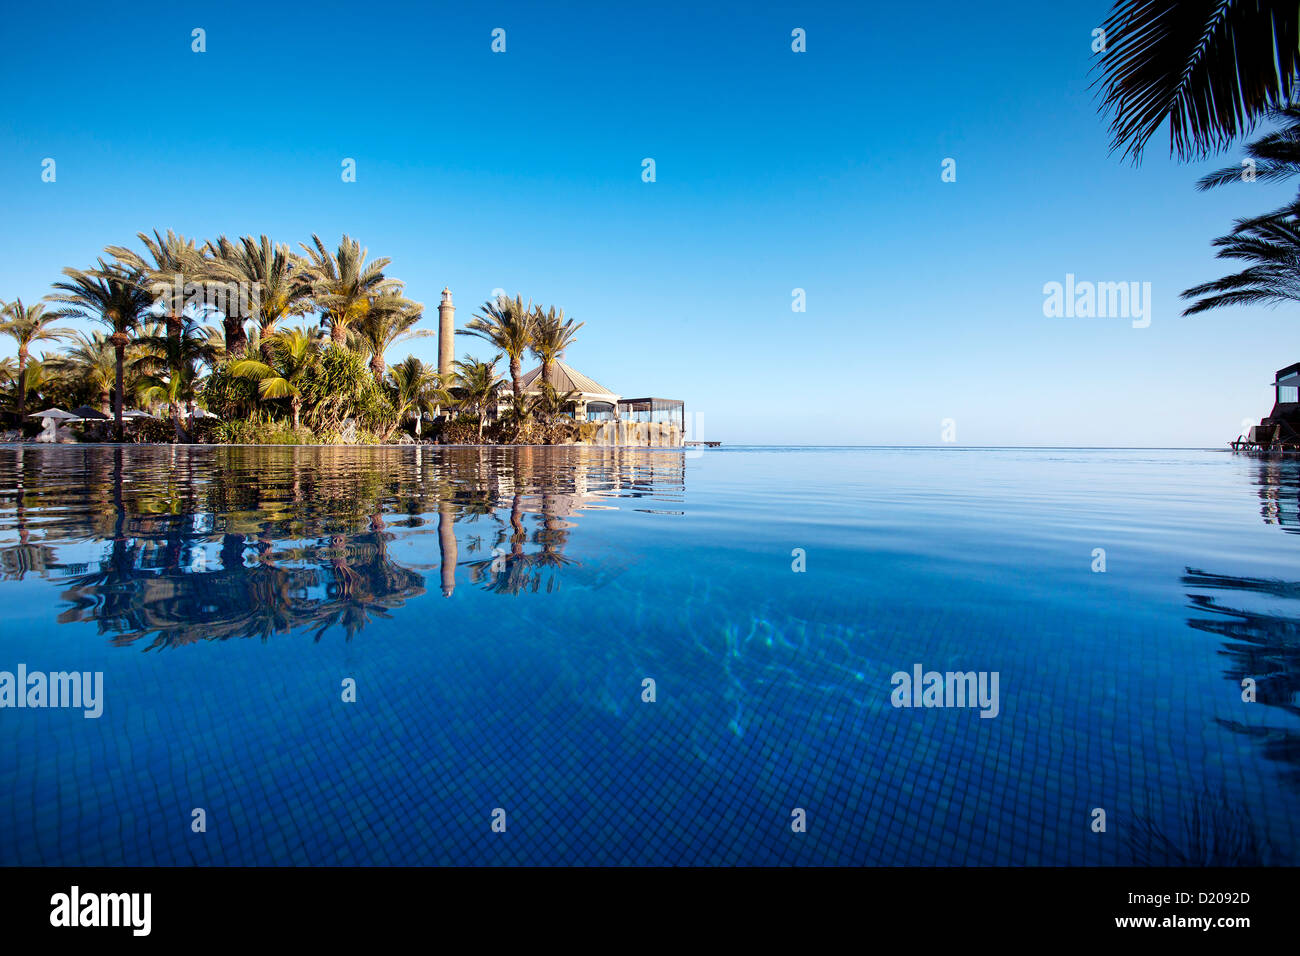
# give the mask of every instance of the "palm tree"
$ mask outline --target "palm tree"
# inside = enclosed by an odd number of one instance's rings
[[[400,340],[419,337],[427,337],[433,334],[430,330],[410,331],[421,320],[423,313],[423,304],[404,298],[399,289],[371,297],[368,301],[360,322],[352,328],[352,341],[355,348],[364,355],[368,355],[372,372],[377,382],[382,382],[385,370],[384,356],[388,347]]]
[[[182,324],[179,338],[172,338],[169,328],[165,334],[146,337],[139,340],[141,354],[132,364],[132,370],[140,375],[137,392],[142,403],[151,404],[160,400],[167,403],[177,441],[186,441],[186,436],[180,420],[182,406],[193,402],[201,364],[215,365],[219,353],[209,328],[200,325],[191,317],[186,317]]]
[[[195,242],[169,229],[165,237],[154,231],[152,235],[141,232],[136,235],[145,247],[144,256],[122,246],[107,246],[105,251],[123,265],[127,271],[137,274],[142,284],[162,308],[168,336],[174,339],[181,337],[186,296],[201,288],[208,274],[209,266]]]
[[[235,376],[257,380],[259,395],[263,400],[289,398],[294,431],[300,427],[300,416],[303,399],[301,390],[318,358],[320,346],[316,338],[304,329],[293,329],[270,336],[263,344],[263,355],[270,353],[270,363],[249,359],[237,360],[230,365],[230,373]]]
[[[503,381],[495,366],[502,356],[498,354],[486,363],[470,356],[463,361],[455,361],[455,385],[461,393],[463,406],[474,412],[478,417],[478,435],[481,443],[487,411],[497,400]]]
[[[533,413],[544,425],[553,425],[559,417],[565,413],[566,406],[576,402],[580,397],[581,393],[577,391],[558,392],[549,382],[542,381],[539,385],[539,392],[534,398],[532,406]]]
[[[1150,137],[1167,118],[1170,128],[1171,153],[1182,161],[1207,156],[1247,132],[1268,109],[1286,105],[1297,90],[1300,65],[1300,5],[1293,0],[1118,0],[1103,25],[1106,48],[1099,63],[1103,113],[1111,114],[1112,149],[1123,148],[1125,157],[1139,160]]]
[[[487,341],[509,358],[509,370],[512,392],[516,395],[522,395],[521,376],[521,362],[523,354],[533,346],[536,317],[531,301],[526,307],[518,295],[513,301],[503,294],[494,301],[485,302],[481,309],[482,314],[472,317],[464,329],[457,330],[457,334],[474,335]]]
[[[26,371],[31,345],[40,342],[52,342],[66,338],[72,333],[68,330],[55,327],[54,323],[63,317],[62,313],[45,311],[45,305],[42,301],[27,307],[19,297],[0,310],[0,332],[13,338],[17,345],[17,380],[19,385],[16,403],[17,415],[21,421],[25,411],[26,383]]]
[[[263,361],[270,362],[270,339],[275,333],[279,323],[293,316],[305,314],[310,308],[312,272],[306,261],[291,251],[288,245],[274,243],[266,234],[256,238],[246,235],[235,244],[223,236],[207,247],[211,257],[210,276],[257,290],[257,296],[250,304],[254,312],[251,316],[260,336]],[[228,347],[240,348],[243,323],[241,318],[237,330],[229,322],[225,327]]]
[[[450,401],[450,397],[442,385],[441,379],[436,370],[412,355],[401,363],[390,367],[389,372],[394,389],[393,404],[397,411],[399,421],[411,411],[415,417],[415,435],[418,441],[422,432],[422,419],[424,412],[434,410]]]
[[[534,417],[536,399],[530,396],[518,395],[512,393],[507,400],[506,405],[502,413],[502,422],[509,428],[512,442],[517,442],[524,428]]]
[[[125,351],[133,333],[153,303],[140,280],[140,275],[119,263],[109,265],[101,258],[97,269],[79,270],[70,267],[63,270],[66,280],[54,283],[57,293],[49,297],[54,301],[64,303],[69,307],[59,310],[62,316],[101,322],[111,330],[110,340],[115,350],[114,418],[117,437],[121,439],[124,390]]]
[[[539,305],[536,314],[535,328],[531,352],[542,364],[541,382],[552,383],[554,363],[573,342],[577,332],[585,323],[575,323],[573,319],[565,319],[563,309],[557,310],[553,307],[543,314]]]
[[[241,280],[234,277],[243,275],[242,258],[243,246],[230,241],[223,235],[215,241],[209,240],[203,250],[207,267],[205,275],[205,285],[224,288],[226,301],[222,313],[222,328],[225,350],[231,357],[243,358],[249,346],[246,323],[250,316],[243,307],[244,301],[237,297],[232,308],[231,291],[237,296],[243,295],[242,288],[237,285]],[[232,283],[236,284],[234,290],[230,289]]]
[[[383,271],[392,261],[387,258],[379,258],[366,263],[367,250],[362,248],[358,242],[344,234],[335,253],[331,253],[317,234],[313,234],[311,246],[301,245],[308,255],[314,301],[330,331],[333,343],[342,346],[346,341],[348,332],[364,318],[374,297],[400,291],[400,282],[384,276]]]
[[[1191,315],[1230,305],[1264,303],[1300,302],[1300,215],[1292,212],[1238,220],[1233,232],[1213,241],[1218,248],[1217,258],[1241,260],[1252,264],[1238,273],[1187,289],[1181,294],[1183,298],[1201,298],[1183,311],[1183,315]]]
[[[77,333],[71,345],[65,348],[63,354],[49,360],[46,364],[65,374],[82,381],[97,394],[100,410],[111,415],[111,402],[115,380],[115,359],[114,348],[109,336],[97,329],[88,334]]]
[[[32,358],[27,364],[23,374],[19,377],[20,383],[19,394],[24,395],[39,392],[43,386],[51,382],[52,377],[46,374],[46,370],[44,362],[46,356],[43,355],[39,358]]]

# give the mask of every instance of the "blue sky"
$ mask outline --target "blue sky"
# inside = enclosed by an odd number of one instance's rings
[[[1111,155],[1091,82],[1092,38],[1110,3],[935,3],[918,12],[906,4],[647,4],[611,10],[600,4],[316,4],[283,10],[237,0],[218,4],[26,5],[7,10],[0,139],[0,298],[38,300],[65,265],[88,266],[104,247],[156,228],[202,238],[266,233],[295,247],[314,232],[333,243],[344,231],[384,257],[433,319],[441,288],[452,287],[461,323],[497,287],[557,307],[586,324],[565,360],[621,394],[680,397],[700,416],[699,437],[737,442],[936,444],[950,418],[959,444],[1220,445],[1271,407],[1271,372],[1300,358],[1291,310],[1253,307],[1182,318],[1178,291],[1224,273],[1209,243],[1236,218],[1277,207],[1293,189],[1252,182],[1201,194],[1193,184],[1205,170],[1239,162],[1235,151],[1194,166],[1169,161],[1163,130],[1140,168]],[[1089,281],[1152,283],[1151,326],[1136,330],[1127,318],[1045,318],[1042,286],[1070,274]],[[389,354],[435,357],[435,341],[422,339]],[[793,28],[807,31],[807,53],[791,52]],[[57,182],[41,182],[43,158],[57,160]],[[206,29],[207,52],[191,52],[193,28]],[[506,30],[506,53],[491,52],[492,29]],[[356,159],[357,182],[341,181],[343,158]],[[791,312],[792,289],[806,290],[806,313]],[[943,159],[956,160],[957,182],[941,181]],[[642,182],[643,158],[655,159],[657,181]],[[458,355],[488,350],[458,336]]]

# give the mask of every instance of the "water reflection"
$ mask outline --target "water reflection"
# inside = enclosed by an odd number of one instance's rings
[[[141,643],[148,649],[236,637],[268,637],[279,632],[310,631],[318,638],[336,627],[350,639],[374,619],[427,592],[426,572],[437,572],[437,588],[445,598],[467,585],[498,594],[551,593],[582,564],[565,553],[582,511],[618,506],[611,499],[630,497],[680,504],[684,490],[684,456],[610,449],[461,448],[447,449],[17,447],[0,449],[0,577],[12,581],[35,575],[64,585],[60,622],[93,622],[119,645]],[[413,543],[403,564],[392,556],[398,540]]]
[[[1294,717],[1300,716],[1300,581],[1224,574],[1188,567],[1181,580],[1195,614],[1187,618],[1188,627],[1219,637],[1223,642],[1220,652],[1226,663],[1225,677],[1237,687],[1248,677],[1255,682],[1256,703],[1281,710]],[[1252,479],[1261,502],[1261,517],[1266,524],[1275,524],[1288,533],[1300,533],[1300,463],[1292,459],[1258,459]],[[1220,726],[1257,740],[1265,756],[1286,766],[1286,777],[1300,786],[1300,734],[1285,727],[1218,719]]]
[[[1189,592],[1188,597],[1198,614],[1188,618],[1188,626],[1223,639],[1221,653],[1227,664],[1225,675],[1238,688],[1246,677],[1255,680],[1256,703],[1300,717],[1300,620],[1295,611],[1280,613],[1274,608],[1240,606],[1262,597],[1289,602],[1300,600],[1300,582],[1216,574],[1188,567],[1182,581],[1185,586],[1203,591],[1234,592],[1238,597],[1228,605],[1213,594]],[[1287,778],[1300,785],[1300,735],[1286,728],[1219,719],[1223,727],[1258,740],[1266,756],[1287,765]],[[1281,606],[1300,610],[1300,606],[1288,603]]]
[[[1289,533],[1300,533],[1300,460],[1278,458],[1262,458],[1256,460],[1257,469],[1253,479],[1261,501],[1261,515],[1266,524],[1276,524]]]

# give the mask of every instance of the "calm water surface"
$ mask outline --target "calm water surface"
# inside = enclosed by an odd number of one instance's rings
[[[0,709],[0,864],[539,863],[961,864],[1296,863],[1300,814],[1300,469],[1208,451],[897,449],[721,449],[704,452],[551,449],[0,447],[0,671],[103,671],[104,711],[97,720],[68,709]],[[924,669],[998,672],[1001,712],[891,706],[892,673]],[[1255,680],[1257,701],[1242,702],[1242,679]],[[207,832],[192,832],[193,809],[206,811]],[[807,832],[791,831],[796,807],[806,812]],[[1106,832],[1091,829],[1097,807],[1106,811]]]

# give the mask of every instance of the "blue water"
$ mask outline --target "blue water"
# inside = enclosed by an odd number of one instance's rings
[[[0,709],[0,864],[960,864],[1296,863],[1300,816],[1300,468],[1209,451],[722,448],[701,453],[577,449],[0,447],[0,671],[103,671],[104,711],[97,720],[71,709]],[[987,719],[972,707],[893,707],[891,675],[923,670],[998,673],[999,714]],[[1243,702],[1242,678],[1255,680],[1256,701]]]

